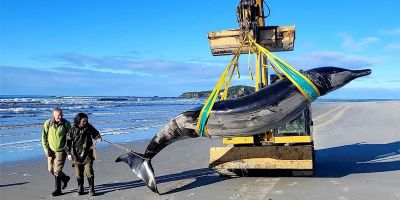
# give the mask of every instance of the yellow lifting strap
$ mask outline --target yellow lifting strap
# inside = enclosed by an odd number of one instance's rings
[[[229,73],[230,74],[228,79],[226,81],[225,79],[225,84],[224,88],[225,88],[222,95],[221,96],[220,100],[226,100],[227,98],[228,92],[232,77],[236,70],[238,78],[240,78],[240,73],[238,69],[239,61],[239,59],[240,55],[237,56],[235,56],[231,61]]]
[[[268,61],[274,66],[278,68],[291,81],[302,94],[310,103],[320,96],[320,93],[318,89],[307,77],[302,74],[297,70],[287,63],[275,55],[273,54],[265,48],[255,42],[253,38],[250,36],[247,37],[250,43],[251,48],[254,46],[261,53],[268,58]],[[279,73],[276,74],[279,76]]]
[[[319,91],[313,83],[306,77],[297,70],[284,61],[279,58],[263,47],[255,42],[253,38],[249,35],[243,39],[241,44],[234,56],[221,75],[216,85],[203,106],[198,119],[196,127],[196,131],[198,135],[204,137],[204,136],[209,137],[206,128],[206,123],[209,115],[218,96],[223,85],[225,85],[225,90],[221,97],[221,101],[226,99],[231,79],[236,69],[239,75],[238,64],[241,51],[242,48],[246,42],[250,45],[249,52],[249,57],[250,57],[250,51],[255,54],[256,62],[257,66],[261,65],[259,62],[263,55],[265,56],[280,79],[284,79],[276,68],[277,67],[285,75],[297,88],[310,103],[316,99],[320,95]],[[249,66],[250,77],[253,77]],[[228,80],[226,80],[229,73],[230,74]],[[247,62],[250,63],[250,58]]]
[[[204,136],[209,137],[209,136],[205,128],[208,117],[217,98],[221,89],[225,82],[225,89],[224,93],[221,98],[226,98],[229,86],[229,83],[235,70],[238,66],[238,60],[240,56],[241,50],[243,46],[244,42],[244,39],[234,56],[221,75],[218,81],[213,90],[206,101],[200,113],[196,127],[196,131],[198,135],[204,137]],[[229,72],[230,70],[231,74],[227,83],[226,81],[226,77],[228,76]]]

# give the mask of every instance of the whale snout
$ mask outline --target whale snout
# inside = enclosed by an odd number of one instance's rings
[[[370,70],[372,69],[365,69],[361,70],[353,70],[352,73],[353,77],[356,78],[365,76],[370,75],[372,71]]]

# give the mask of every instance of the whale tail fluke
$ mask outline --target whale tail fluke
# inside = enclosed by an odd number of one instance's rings
[[[135,174],[154,192],[159,194],[157,187],[156,180],[154,175],[154,171],[151,163],[151,159],[144,158],[142,154],[131,152],[132,153],[127,153],[120,156],[114,161],[117,162],[123,162],[127,163]]]

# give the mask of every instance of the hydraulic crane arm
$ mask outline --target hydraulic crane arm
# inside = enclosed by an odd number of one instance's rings
[[[208,35],[212,54],[215,56],[220,55],[233,55],[237,50],[244,35],[250,33],[255,38],[258,43],[272,52],[283,51],[290,51],[294,49],[295,30],[295,26],[265,26],[263,6],[263,0],[240,0],[236,11],[239,25],[239,29],[235,29],[213,32],[209,32]],[[241,53],[248,53],[249,48],[243,47]]]
[[[236,12],[240,30],[242,35],[252,34],[254,38],[255,38],[258,42],[260,38],[258,33],[260,32],[260,27],[264,26],[263,0],[241,0],[238,5],[237,8],[237,12]]]

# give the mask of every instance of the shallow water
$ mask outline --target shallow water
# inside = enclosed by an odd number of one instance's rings
[[[0,96],[0,163],[17,160],[31,158],[44,155],[40,143],[43,122],[47,119],[51,118],[51,110],[56,106],[61,107],[64,111],[64,117],[72,123],[74,115],[79,112],[83,112],[88,114],[89,120],[100,132],[105,139],[115,142],[127,142],[150,138],[169,120],[183,111],[192,109],[200,105],[205,100],[194,99],[151,97],[56,97],[34,96]]]

